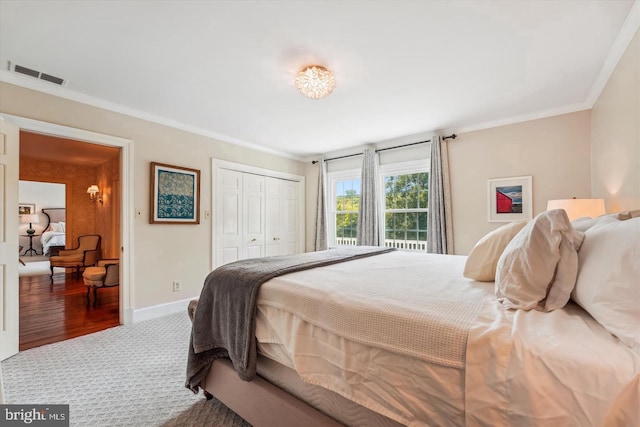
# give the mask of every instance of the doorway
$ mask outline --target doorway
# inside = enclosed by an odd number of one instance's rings
[[[133,255],[130,249],[132,243],[134,214],[133,209],[133,177],[132,140],[40,121],[2,113],[0,117],[0,122],[4,121],[6,125],[3,129],[8,156],[8,189],[18,188],[18,151],[20,130],[46,135],[61,137],[94,144],[120,148],[120,187],[121,193],[120,204],[120,246],[118,250],[120,262],[119,317],[119,324],[130,324],[133,318],[131,279],[132,275]],[[18,316],[18,299],[17,260],[15,260],[16,267],[13,274],[9,266],[8,278],[16,277],[5,284],[7,310],[3,312],[4,326],[2,334],[3,347],[2,360],[18,352],[19,321]],[[6,241],[17,258],[18,224],[17,213],[9,215],[6,222],[16,225],[8,228]],[[5,202],[17,206],[17,198],[7,191],[2,197]]]
[[[19,204],[34,209],[36,216],[40,217],[34,233],[28,237],[31,249],[20,258],[25,264],[19,267],[20,350],[67,339],[119,325],[119,286],[100,292],[99,304],[94,307],[90,302],[81,275],[70,269],[55,268],[52,277],[49,268],[49,256],[55,256],[60,249],[74,248],[80,236],[96,234],[101,236],[101,258],[118,258],[120,243],[120,216],[119,189],[112,186],[119,185],[120,167],[120,148],[101,145],[20,130],[20,183]],[[95,197],[90,197],[86,190],[95,185],[99,191]],[[52,187],[67,189],[56,200]],[[49,245],[54,239],[58,240],[53,247]]]

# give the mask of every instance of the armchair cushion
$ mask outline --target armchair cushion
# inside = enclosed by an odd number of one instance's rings
[[[102,287],[119,286],[119,259],[104,259],[98,261],[98,267],[90,267],[86,268],[83,275],[84,284],[89,287]]]
[[[78,245],[74,248],[60,250],[56,256],[50,257],[50,262],[51,276],[53,281],[53,268],[58,267],[75,268],[79,271],[83,267],[94,266],[99,258],[100,252],[100,246],[101,236],[97,235],[86,235],[78,237]]]
[[[56,256],[50,257],[50,262],[52,266],[59,267],[74,267],[83,265],[84,257],[84,253],[75,254],[66,256]]]

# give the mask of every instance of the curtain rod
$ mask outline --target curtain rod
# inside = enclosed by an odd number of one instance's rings
[[[430,142],[432,141],[430,140],[423,141],[385,148],[374,150],[377,152],[412,146]],[[347,155],[326,159],[325,158],[325,162],[329,161],[334,160],[352,157],[359,156],[364,153],[356,153],[354,154]],[[455,133],[451,135],[442,138],[443,140],[452,139],[454,140],[458,137]],[[318,160],[313,160],[311,164],[315,164],[319,162]]]

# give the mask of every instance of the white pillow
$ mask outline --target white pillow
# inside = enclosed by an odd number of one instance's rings
[[[60,224],[61,223],[51,223],[50,226],[51,231],[54,232],[63,232],[63,230]]]
[[[537,309],[543,311],[550,311],[565,306],[575,284],[578,266],[576,249],[582,242],[584,234],[573,229],[565,211],[558,209],[543,212],[530,221],[508,244],[498,262],[495,286],[496,296],[507,308],[522,309]]]
[[[523,220],[504,225],[490,232],[478,241],[468,256],[465,265],[463,275],[467,278],[483,282],[495,280],[497,264],[499,259],[507,245],[513,238],[526,224],[528,220]]]
[[[61,228],[61,232],[67,233],[66,232],[66,222],[61,222],[63,221],[59,222]]]
[[[584,241],[579,253],[579,270],[576,285],[571,297],[609,331],[640,355],[640,218],[633,218],[623,221],[615,221],[599,224],[587,230]]]
[[[606,222],[618,221],[618,214],[611,214],[609,215],[603,215],[595,218],[585,217],[576,219],[572,221],[572,225],[574,229],[580,231],[584,232],[590,228],[601,223]]]

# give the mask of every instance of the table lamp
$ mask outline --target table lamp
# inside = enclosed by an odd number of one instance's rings
[[[549,200],[547,206],[547,210],[558,209],[564,209],[570,221],[572,221],[578,218],[587,217],[593,218],[605,214],[605,205],[603,199],[579,199],[573,198],[569,199]]]
[[[25,215],[20,215],[20,222],[23,223],[28,223],[29,227],[26,231],[27,235],[32,235],[36,232],[35,231],[32,227],[33,222],[34,223],[39,223],[39,216],[36,214],[23,214]]]

